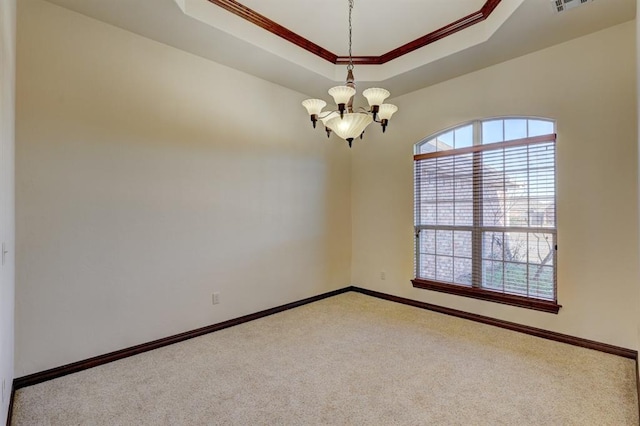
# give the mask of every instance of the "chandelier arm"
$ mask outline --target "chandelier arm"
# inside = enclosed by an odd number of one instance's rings
[[[326,118],[332,114],[335,113],[339,113],[339,110],[333,110],[329,111],[323,111],[318,115],[318,119],[322,119]]]
[[[373,115],[373,122],[377,123],[381,123],[381,121],[377,115],[372,113],[369,109],[368,111],[365,107],[360,107],[358,112],[364,114],[369,114]]]
[[[338,110],[332,110],[330,111],[323,111],[319,114],[318,115],[317,119],[322,119],[326,118],[332,114],[334,113],[338,113],[339,115],[340,111]],[[361,114],[365,115],[369,115],[371,114],[367,110],[362,107],[360,107],[361,111],[354,111],[353,113]],[[375,121],[378,122],[380,121]]]

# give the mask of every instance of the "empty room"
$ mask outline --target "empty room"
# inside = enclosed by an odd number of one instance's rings
[[[0,0],[0,335],[1,425],[458,425],[639,425],[640,267],[638,156],[638,31],[635,0],[277,0]]]

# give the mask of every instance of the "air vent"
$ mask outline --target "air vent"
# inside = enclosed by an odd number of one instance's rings
[[[555,12],[558,13],[564,12],[568,10],[572,9],[578,6],[595,1],[593,0],[551,0],[551,3]]]

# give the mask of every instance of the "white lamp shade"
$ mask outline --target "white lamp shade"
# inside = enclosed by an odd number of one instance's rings
[[[390,96],[390,92],[385,89],[379,88],[369,88],[363,92],[363,96],[367,99],[370,107],[376,105],[378,106],[382,105],[385,99]]]
[[[328,93],[333,97],[336,104],[347,104],[351,98],[351,97],[355,95],[356,91],[354,88],[346,86],[337,86],[329,89]]]
[[[315,115],[319,114],[326,105],[326,102],[322,100],[318,99],[308,99],[304,101],[303,100],[302,104],[307,110],[310,116],[315,114]]]
[[[346,113],[342,119],[338,116],[332,118],[326,122],[327,127],[334,131],[341,138],[346,140],[350,138],[356,139],[374,119],[369,114],[355,113]]]
[[[332,127],[328,126],[328,122],[332,119],[338,117],[339,119],[339,113],[334,111],[330,113],[325,117],[324,118],[320,118],[320,120],[325,126],[326,127],[330,128]]]
[[[381,120],[385,119],[389,120],[394,113],[398,111],[398,107],[392,104],[382,104],[380,106],[378,115]]]

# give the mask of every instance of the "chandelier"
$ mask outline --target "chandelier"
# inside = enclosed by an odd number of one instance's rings
[[[331,88],[328,92],[333,98],[338,109],[330,111],[321,111],[328,104],[320,99],[308,99],[302,102],[310,116],[314,129],[318,120],[322,121],[328,138],[332,132],[347,141],[350,148],[354,139],[358,137],[362,138],[364,132],[367,126],[373,122],[380,123],[384,134],[391,116],[399,109],[395,105],[383,103],[386,98],[390,96],[390,92],[382,88],[370,88],[364,91],[363,95],[368,101],[369,109],[362,107],[355,111],[353,105],[353,99],[356,93],[353,71],[354,67],[352,55],[352,12],[354,0],[348,0],[349,8],[349,62],[347,66],[347,76],[345,85]]]

